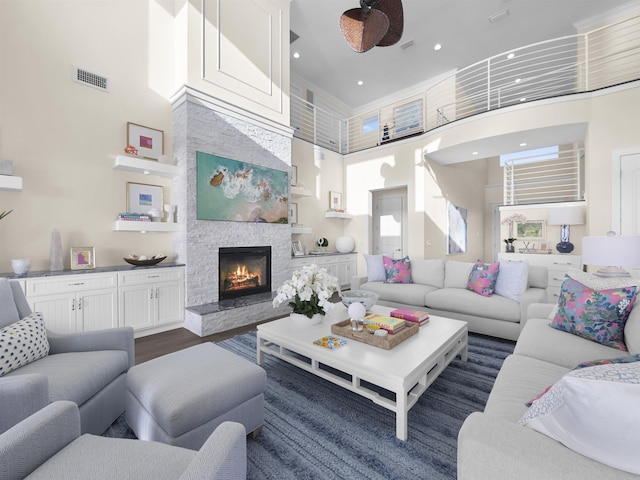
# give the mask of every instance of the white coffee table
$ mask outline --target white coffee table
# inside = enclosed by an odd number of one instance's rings
[[[315,326],[301,326],[291,321],[289,317],[258,325],[257,330],[257,363],[262,366],[265,354],[272,355],[367,398],[379,405],[396,413],[396,436],[405,442],[408,437],[408,412],[427,388],[458,354],[463,361],[467,361],[468,349],[468,333],[467,322],[433,316],[428,323],[419,328],[419,332],[390,350],[386,350],[351,339],[347,339],[348,343],[333,350],[313,344],[315,340],[331,334],[331,325],[348,318],[346,308],[338,303],[327,315],[323,323]],[[395,402],[361,384],[362,380],[395,393]],[[370,311],[381,314],[387,314],[393,309],[375,305]],[[322,364],[347,374],[350,380],[321,368]],[[292,353],[307,357],[309,362]]]

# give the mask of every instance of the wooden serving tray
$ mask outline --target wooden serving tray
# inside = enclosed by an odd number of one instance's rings
[[[359,332],[352,330],[350,319],[331,325],[331,332],[334,334],[388,350],[396,346],[405,340],[418,333],[420,326],[418,323],[406,322],[406,327],[396,334],[389,334],[383,337],[369,333],[366,328]]]

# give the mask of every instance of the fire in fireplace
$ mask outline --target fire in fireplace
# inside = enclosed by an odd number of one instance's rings
[[[256,247],[220,247],[219,252],[219,301],[262,293],[271,292],[271,246],[258,246]]]

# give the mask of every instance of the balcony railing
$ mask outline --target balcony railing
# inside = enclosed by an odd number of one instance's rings
[[[478,114],[526,102],[604,88],[640,79],[640,15],[583,34],[564,37],[534,44],[500,54],[460,70],[421,93],[390,105],[345,119],[319,108],[296,96],[291,95],[291,123],[295,130],[294,136],[342,154],[352,153],[405,137],[426,132],[452,122]]]

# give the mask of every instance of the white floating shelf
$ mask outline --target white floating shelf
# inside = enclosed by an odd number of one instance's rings
[[[312,229],[309,227],[292,227],[291,229],[291,233],[294,234],[308,234],[312,233]]]
[[[114,231],[143,232],[177,232],[180,228],[180,224],[176,223],[156,222],[125,221],[115,221],[113,227]]]
[[[311,196],[311,192],[310,190],[295,186],[291,186],[290,189],[292,198],[293,197],[306,197]]]
[[[114,169],[119,170],[173,178],[179,175],[180,170],[179,167],[155,161],[143,159],[122,155],[117,155],[114,160]]]
[[[348,213],[340,212],[329,211],[325,213],[325,218],[330,218],[352,219],[353,215]]]
[[[0,175],[0,190],[6,190],[21,191],[23,183],[22,178],[23,177],[4,175]]]

